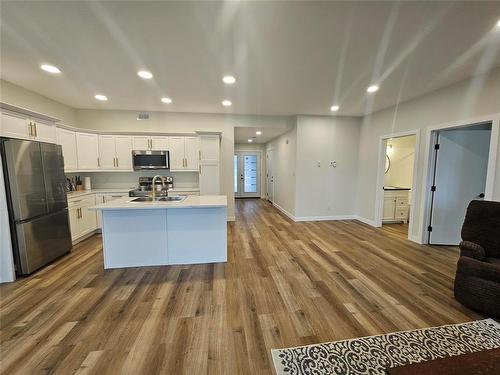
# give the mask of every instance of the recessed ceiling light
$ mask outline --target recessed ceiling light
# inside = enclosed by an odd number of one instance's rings
[[[95,96],[95,100],[96,99],[100,101],[106,101],[109,99],[104,95],[100,94],[96,94]]]
[[[232,102],[229,100],[223,100],[222,103],[222,105],[227,107],[232,105]]]
[[[249,141],[250,143],[254,141],[252,139],[248,139],[248,143]]]
[[[138,76],[144,79],[150,79],[154,76],[153,75],[151,72],[147,71],[138,71]]]
[[[369,86],[367,89],[368,94],[369,93],[373,93],[377,91],[378,91],[379,87],[375,85],[371,85],[373,86]]]
[[[256,135],[260,135],[263,133],[260,131],[256,131]]]
[[[40,66],[41,69],[47,72],[55,74],[61,73],[61,70],[58,68],[54,66],[46,64],[44,64]]]
[[[333,105],[330,109],[331,111],[335,112],[339,110],[339,106],[337,105]]]
[[[222,79],[225,84],[234,84],[236,80],[235,77],[231,76],[224,76],[223,79]]]
[[[165,97],[161,98],[161,101],[164,103],[168,104],[172,103],[172,100],[168,97]]]

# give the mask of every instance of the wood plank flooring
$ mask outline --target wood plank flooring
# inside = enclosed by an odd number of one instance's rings
[[[293,223],[266,202],[256,199],[236,201],[236,222],[228,225],[229,260],[227,264],[134,268],[103,271],[101,236],[95,236],[77,245],[71,254],[32,276],[0,287],[0,371],[5,374],[24,373],[29,374],[273,374],[270,349],[461,322],[482,318],[453,300],[452,285],[458,253],[456,248],[421,246],[408,241],[404,232],[390,227],[375,229],[356,221],[305,222]]]

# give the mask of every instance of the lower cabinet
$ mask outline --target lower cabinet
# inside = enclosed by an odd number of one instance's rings
[[[100,204],[105,203],[128,196],[128,193],[99,193],[97,194],[96,195],[96,204]],[[97,228],[102,229],[102,215],[101,211],[97,211]]]
[[[68,198],[68,205],[70,225],[72,241],[76,241],[82,237],[93,232],[97,229],[97,219],[96,212],[88,210],[88,208],[95,205],[95,193],[81,197]]]
[[[409,201],[408,190],[385,190],[384,193],[383,211],[382,220],[384,222],[396,222],[401,221],[405,223],[408,221],[409,211]]]

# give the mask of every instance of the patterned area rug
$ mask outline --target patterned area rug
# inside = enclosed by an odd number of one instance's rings
[[[440,358],[491,349],[500,347],[500,324],[491,319],[486,319],[467,323],[392,333],[388,334],[298,347],[272,350],[272,355],[277,375],[323,375],[327,374],[350,375],[385,375],[388,368]]]

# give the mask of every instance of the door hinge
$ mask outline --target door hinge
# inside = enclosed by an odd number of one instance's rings
[[[439,150],[440,148],[440,144],[435,144],[434,148],[435,150]]]
[[[432,232],[432,226],[428,226],[427,230],[430,232]]]
[[[432,186],[431,189],[432,192],[435,192],[436,190],[436,186]]]

